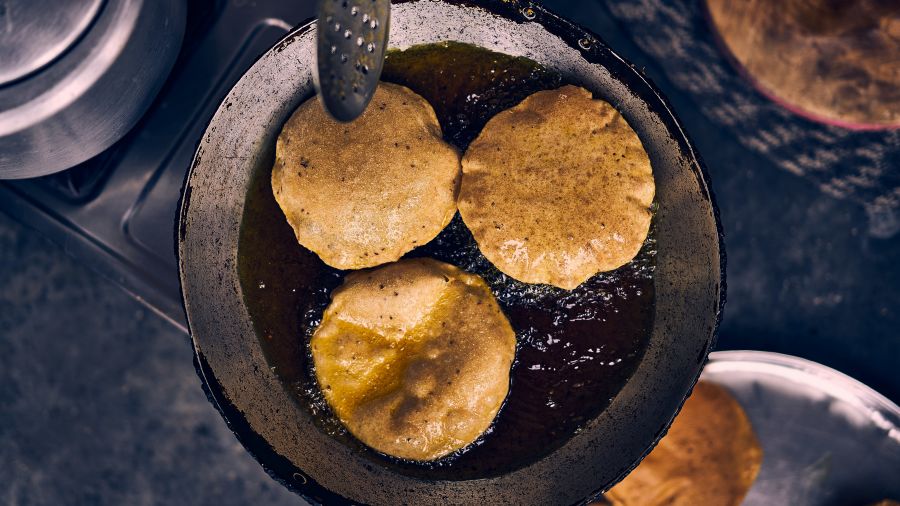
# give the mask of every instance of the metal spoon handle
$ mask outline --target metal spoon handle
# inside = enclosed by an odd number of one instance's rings
[[[316,85],[326,110],[338,121],[349,122],[361,115],[374,94],[382,71],[389,30],[390,0],[320,0],[317,27],[317,56],[318,68]]]

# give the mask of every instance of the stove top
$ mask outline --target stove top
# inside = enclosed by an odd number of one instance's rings
[[[98,156],[62,173],[29,180],[3,182],[0,186],[0,208],[42,231],[88,265],[121,285],[125,290],[180,327],[185,328],[178,283],[174,236],[176,212],[185,175],[200,137],[219,104],[229,90],[258,57],[294,26],[314,15],[314,1],[254,0],[189,0],[185,38],[177,61],[164,87],[151,107],[135,128],[114,146]]]

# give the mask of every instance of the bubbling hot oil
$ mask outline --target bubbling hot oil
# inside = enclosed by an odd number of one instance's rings
[[[409,253],[409,257],[432,257],[484,277],[517,333],[517,358],[512,370],[510,394],[493,425],[478,441],[451,456],[429,464],[404,462],[373,452],[354,439],[332,415],[315,381],[308,343],[327,306],[331,291],[340,285],[345,273],[326,266],[316,255],[297,244],[292,231],[272,196],[269,165],[255,173],[248,193],[239,244],[239,272],[248,310],[271,367],[322,430],[358,449],[361,454],[406,474],[435,479],[467,479],[498,475],[529,464],[556,449],[604,409],[629,378],[644,354],[652,326],[656,248],[653,230],[637,258],[613,272],[598,274],[572,291],[518,282],[500,272],[480,253],[474,239],[458,215],[434,241]],[[432,103],[447,141],[464,151],[490,118],[537,91],[556,88],[563,84],[559,76],[528,59],[508,56],[473,46],[453,42],[420,46],[388,54],[382,79],[410,87]]]

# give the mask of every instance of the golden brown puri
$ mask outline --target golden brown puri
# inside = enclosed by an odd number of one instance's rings
[[[724,44],[734,57],[759,86],[773,95],[809,113],[832,120],[881,125],[900,125],[900,3],[896,0],[863,0],[845,1],[823,0],[707,0],[708,12]]]
[[[421,97],[405,87],[381,82],[370,105],[360,118],[349,124],[339,123],[330,118],[316,98],[304,102],[288,120],[277,140],[275,162],[272,173],[273,193],[300,243],[317,254],[328,265],[341,269],[359,269],[395,261],[408,251],[433,239],[449,222],[455,213],[460,169],[459,153],[442,139],[441,129],[431,106]]]
[[[459,207],[462,217],[474,236],[482,253],[500,270],[519,281],[550,284],[566,289],[573,289],[596,273],[617,268],[633,259],[647,237],[651,219],[650,211],[655,189],[650,161],[638,137],[621,115],[607,102],[593,99],[589,90],[569,85],[559,89],[535,93],[516,106],[493,117],[464,155]]]
[[[616,506],[695,505],[705,504],[727,506],[740,504],[758,474],[762,459],[762,451],[746,415],[735,399],[723,388],[711,383],[699,382],[666,435],[636,469],[606,495],[607,500]]]
[[[515,334],[484,280],[450,265],[430,259],[408,259],[372,270],[351,273],[332,296],[332,300],[311,340],[312,355],[318,382],[329,405],[350,432],[365,444],[385,454],[417,461],[433,460],[452,453],[477,439],[492,423],[508,393],[510,372],[516,345]]]

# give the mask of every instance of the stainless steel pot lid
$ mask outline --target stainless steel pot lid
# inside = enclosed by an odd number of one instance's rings
[[[863,384],[823,365],[787,355],[757,351],[725,351],[712,353],[701,378],[725,387],[734,395],[747,413],[763,449],[763,463],[757,479],[743,502],[747,506],[779,504],[810,506],[844,504],[865,505],[887,498],[900,500],[900,407]]]
[[[23,77],[41,68],[57,58],[73,45],[96,17],[103,3],[103,0],[69,0],[65,2],[50,0],[14,0],[0,3],[0,86]]]
[[[45,0],[0,0],[0,179],[14,179],[41,176],[69,168],[87,160],[106,150],[127,133],[146,111],[162,86],[178,55],[184,30],[187,6],[183,0],[79,0],[60,2]]]

